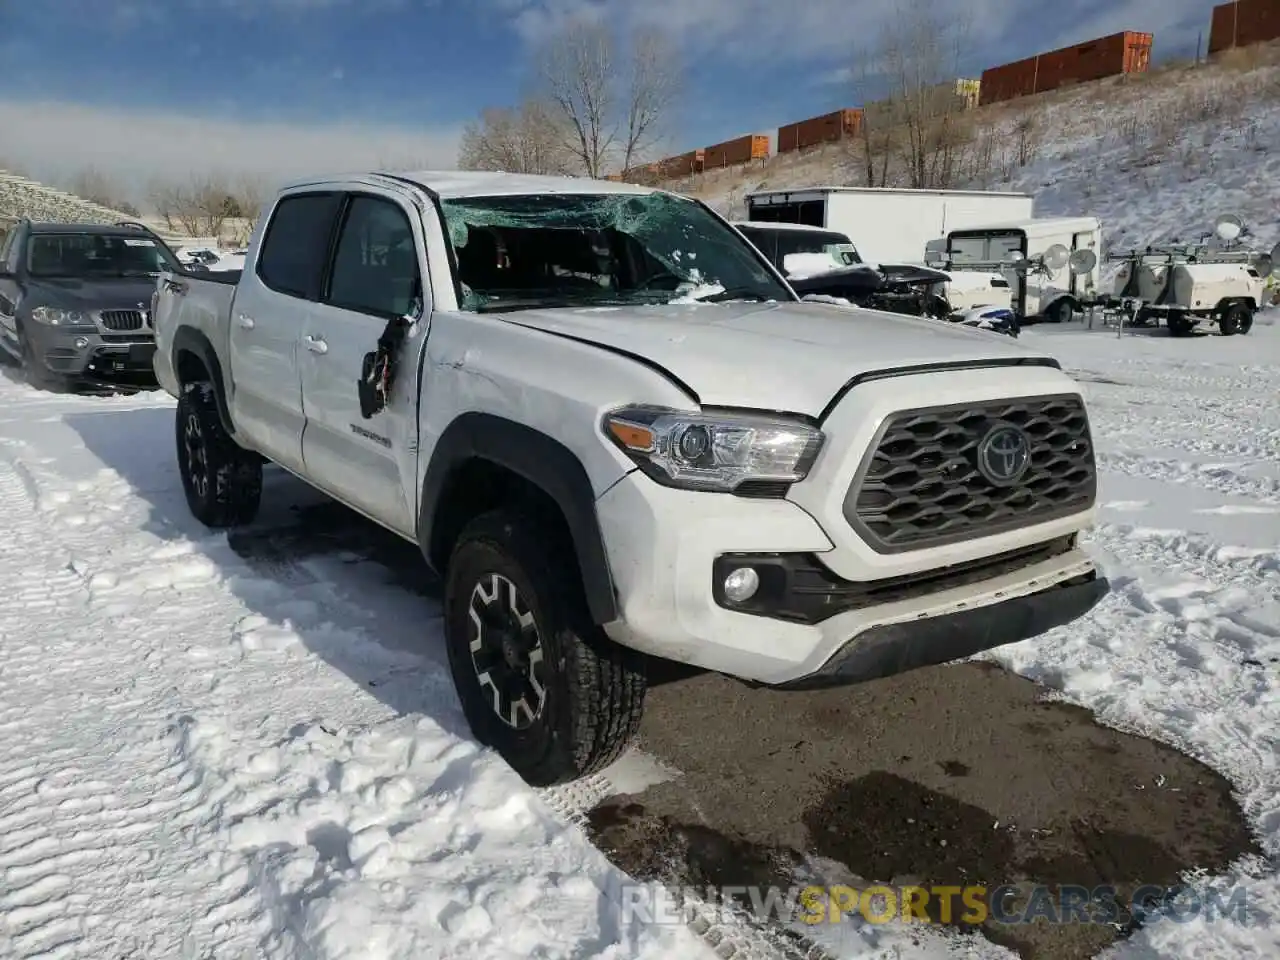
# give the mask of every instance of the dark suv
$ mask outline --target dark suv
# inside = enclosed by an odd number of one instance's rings
[[[0,248],[0,347],[21,362],[31,384],[48,388],[91,382],[154,386],[154,336],[150,320],[150,302],[160,270],[184,272],[172,250],[157,236],[141,224],[96,225],[21,221],[11,229]]]

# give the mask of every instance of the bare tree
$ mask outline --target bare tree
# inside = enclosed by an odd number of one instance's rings
[[[95,167],[89,166],[74,176],[69,186],[71,192],[87,201],[133,216],[138,216],[140,211],[124,198],[124,193],[119,184],[106,174]]]
[[[572,172],[575,155],[565,148],[564,136],[554,110],[548,103],[530,98],[518,108],[491,108],[484,111],[479,120],[468,125],[464,131],[459,150],[459,165],[462,169],[493,170],[516,173],[562,175]]]
[[[159,181],[153,184],[150,191],[150,198],[157,212],[170,230],[184,233],[188,236],[220,236],[228,220],[239,215],[240,208],[233,185],[224,177],[214,174],[200,175],[196,174],[184,183]]]
[[[626,66],[619,64],[618,46],[608,26],[598,19],[587,17],[571,20],[542,46],[536,57],[538,85],[564,124],[566,146],[589,177],[598,178],[611,160],[619,159],[626,170],[656,143],[682,84],[679,58],[675,41],[657,30],[639,30],[631,36]]]
[[[863,56],[856,73],[864,90],[876,82],[889,93],[885,99],[866,105],[861,143],[868,184],[885,186],[890,177],[889,155],[894,153],[902,165],[905,184],[914,188],[945,188],[956,180],[964,153],[972,138],[966,100],[957,90],[955,84],[968,31],[968,23],[952,6],[935,4],[932,0],[898,0],[888,21],[881,31],[870,54]]]
[[[682,88],[682,69],[677,50],[669,36],[649,28],[633,35],[629,83],[624,95],[626,109],[625,132],[623,137],[622,170],[631,169],[635,161],[658,142]]]

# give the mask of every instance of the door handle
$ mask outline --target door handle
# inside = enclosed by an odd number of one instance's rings
[[[253,329],[255,325],[255,321],[250,317],[242,313],[238,315],[237,322],[240,327],[246,329]]]
[[[308,334],[304,339],[308,349],[317,354],[325,354],[328,350],[327,342],[322,338],[314,337]]]

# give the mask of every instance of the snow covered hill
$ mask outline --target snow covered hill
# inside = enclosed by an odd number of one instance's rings
[[[1022,190],[1036,196],[1036,216],[1096,215],[1103,219],[1108,242],[1118,247],[1192,238],[1210,230],[1217,215],[1230,212],[1243,216],[1267,250],[1280,238],[1280,44],[1237,51],[1213,64],[1165,69],[1127,82],[1104,81],[976,111],[980,157],[973,157],[968,178],[957,186]],[[737,218],[746,215],[742,199],[749,191],[809,185],[863,185],[857,143],[848,146],[832,145],[800,156],[784,155],[748,171],[717,171],[672,184]],[[1031,161],[1020,167],[1019,155]]]

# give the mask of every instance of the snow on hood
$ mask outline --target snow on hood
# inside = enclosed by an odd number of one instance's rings
[[[748,407],[818,416],[841,388],[853,377],[882,370],[950,362],[1002,362],[1050,357],[1010,341],[998,340],[983,331],[902,315],[810,302],[676,305],[626,307],[607,312],[585,309],[520,310],[501,315],[508,322],[624,351],[650,359],[690,387],[704,405]]]
[[[834,271],[849,268],[843,262],[836,260],[830,253],[796,253],[787,255],[784,259],[785,271],[788,278],[794,280],[805,279]]]

